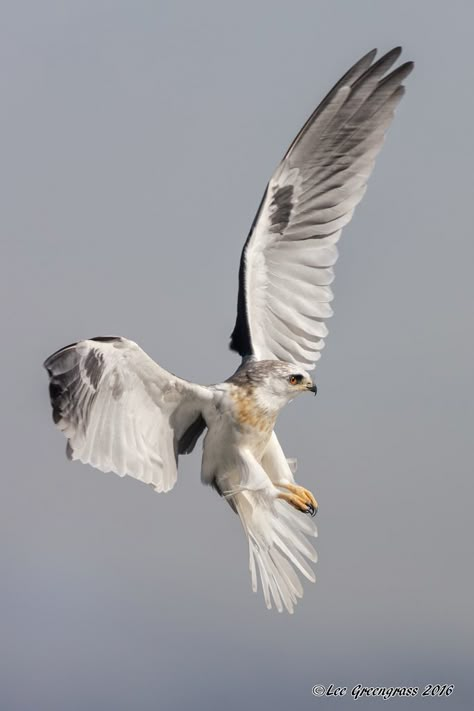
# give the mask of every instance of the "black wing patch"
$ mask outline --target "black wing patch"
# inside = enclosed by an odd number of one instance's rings
[[[294,185],[286,185],[282,187],[275,187],[273,194],[273,198],[270,206],[271,212],[270,220],[271,224],[270,232],[281,233],[286,229],[289,222],[292,210],[294,205],[293,201]]]
[[[81,355],[76,348],[77,342],[59,349],[43,363],[50,377],[49,391],[54,424],[58,424],[62,421],[77,428],[87,426],[88,416],[96,395],[105,366],[103,353],[98,350],[91,349],[83,362],[83,369],[81,373]],[[119,337],[107,337],[95,337],[89,340],[100,342],[110,342],[123,340]],[[72,458],[72,448],[68,440],[67,451],[67,457]]]
[[[247,310],[245,282],[246,278],[246,251],[259,217],[268,192],[267,186],[241,255],[239,270],[239,279],[237,317],[234,329],[231,335],[229,348],[240,354],[242,358],[254,355],[251,339]],[[272,198],[271,206],[271,232],[282,233],[286,228],[289,222],[294,204],[293,198],[294,186],[288,185],[281,187],[275,187]]]
[[[84,369],[94,389],[97,390],[101,378],[104,370],[104,357],[102,352],[94,350],[91,350],[88,354],[84,362]]]
[[[47,359],[44,364],[50,377],[49,391],[54,423],[57,424],[63,421],[76,427],[84,427],[87,421],[89,412],[96,395],[96,387],[89,375],[89,384],[83,380],[80,368],[80,356],[75,348],[75,344],[58,351]],[[84,397],[84,388],[86,388],[86,397]],[[97,376],[97,370],[94,375],[94,380]]]
[[[192,452],[199,438],[206,428],[207,426],[205,421],[201,414],[200,414],[185,431],[177,443],[177,454],[188,454]]]
[[[247,247],[253,234],[254,229],[258,221],[268,190],[268,185],[253,221],[249,234],[243,248],[240,259],[237,313],[236,322],[231,337],[229,348],[238,353],[242,358],[254,355],[251,341],[247,310],[245,290],[246,267],[245,258]]]

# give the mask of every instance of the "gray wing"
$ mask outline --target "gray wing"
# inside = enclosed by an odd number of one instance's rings
[[[105,472],[112,471],[123,477],[127,474],[154,487],[156,491],[169,491],[177,480],[177,454],[191,450],[205,426],[200,409],[209,396],[208,389],[187,382],[169,373],[158,365],[136,344],[124,338],[104,337],[79,342],[66,347],[49,357],[44,364],[50,378],[50,393],[54,422],[68,439],[67,454],[69,458],[87,463]]]
[[[412,70],[414,63],[408,62],[387,74],[402,50],[396,47],[374,64],[375,50],[366,55],[347,72],[313,113],[293,142],[269,183],[242,254],[239,275],[238,314],[230,346],[244,357],[252,355],[259,359],[281,359],[311,369],[319,358],[327,332],[325,320],[331,316],[333,268],[338,255],[336,244],[343,228],[350,220],[356,206],[362,198],[385,134],[392,120],[394,111],[404,92],[403,81]]]

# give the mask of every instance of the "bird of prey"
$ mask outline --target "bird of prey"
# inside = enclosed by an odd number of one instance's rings
[[[236,372],[225,382],[208,386],[194,384],[169,373],[152,360],[137,344],[123,337],[96,337],[61,348],[46,360],[54,422],[67,437],[67,457],[122,476],[128,475],[153,486],[157,492],[167,492],[176,484],[178,457],[191,452],[204,431],[201,478],[221,495],[239,517],[249,545],[249,566],[254,592],[259,578],[267,608],[292,612],[303,591],[299,574],[314,582],[315,551],[308,538],[317,535],[311,516],[318,510],[315,498],[309,490],[295,483],[296,460],[286,459],[273,428],[281,408],[301,393],[316,393],[316,386],[308,373],[319,359],[327,333],[326,321],[331,315],[331,285],[339,237],[365,192],[367,183],[396,107],[404,92],[403,82],[414,66],[409,61],[391,70],[402,50],[397,47],[375,61],[376,50],[369,52],[348,70],[304,124],[271,177],[244,246],[240,263],[237,317],[229,346],[243,358]]]

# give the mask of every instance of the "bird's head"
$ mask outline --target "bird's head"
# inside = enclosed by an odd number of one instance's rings
[[[310,392],[316,395],[317,389],[310,375],[300,367],[294,364],[275,360],[267,360],[263,361],[249,361],[238,374],[252,384],[260,402],[266,409],[278,411],[290,401],[300,394]]]
[[[316,395],[317,389],[310,375],[304,370],[294,364],[275,361],[268,361],[269,368],[266,388],[275,396],[282,399],[285,404],[300,394],[310,392]]]

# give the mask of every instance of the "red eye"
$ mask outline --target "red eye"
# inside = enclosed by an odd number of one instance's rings
[[[295,376],[291,376],[289,380],[290,384],[295,385],[298,383],[297,378]]]

